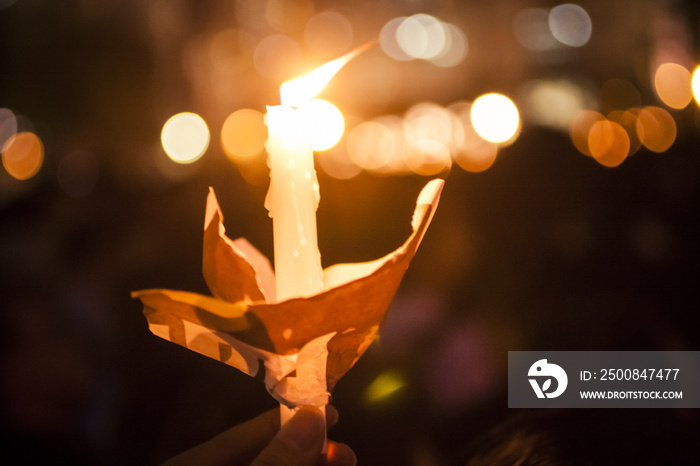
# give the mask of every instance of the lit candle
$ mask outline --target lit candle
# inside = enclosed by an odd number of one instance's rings
[[[309,129],[303,118],[296,113],[296,108],[305,102],[312,99],[349,60],[368,46],[364,46],[321,66],[309,74],[281,84],[281,106],[268,106],[266,116],[268,131],[267,151],[269,155],[270,175],[271,180],[266,205],[273,220],[274,258],[276,281],[277,301],[316,294],[323,289],[320,255],[317,245],[316,212],[320,196],[314,165]]]
[[[322,270],[317,242],[316,211],[320,197],[308,127],[292,107],[281,105],[267,107],[268,145],[270,172],[270,188],[267,201],[270,214],[273,220],[274,256],[277,301],[282,301],[291,298],[316,294],[322,290]]]
[[[267,151],[269,155],[270,177],[270,186],[265,203],[273,220],[274,263],[277,301],[316,294],[323,289],[321,261],[317,243],[316,210],[321,197],[315,170],[309,128],[290,103],[291,98],[297,106],[304,102],[302,96],[285,93],[289,83],[284,83],[281,89],[282,106],[267,106],[266,123],[268,127]],[[297,412],[280,404],[281,422],[282,426]],[[305,376],[297,371],[297,377]]]
[[[267,106],[266,123],[268,127],[267,151],[269,155],[270,185],[266,200],[266,206],[273,220],[274,261],[277,301],[317,294],[323,290],[322,270],[317,241],[316,212],[320,199],[320,193],[314,165],[310,134],[307,123],[295,112],[298,106],[313,98],[350,59],[367,48],[368,44],[323,65],[307,75],[281,84],[281,106]],[[281,404],[281,424],[285,423],[296,412]],[[302,373],[298,367],[296,377],[301,378],[313,375]]]

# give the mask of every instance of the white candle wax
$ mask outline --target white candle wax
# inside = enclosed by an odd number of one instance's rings
[[[317,242],[316,211],[320,198],[318,183],[314,167],[313,153],[308,129],[291,106],[267,106],[267,118],[268,133],[267,150],[269,154],[270,174],[270,188],[265,202],[273,221],[274,263],[275,269],[277,302],[290,298],[313,295],[321,291],[323,286],[321,262]],[[295,413],[297,409],[290,409],[281,404],[280,409],[281,424],[284,425]],[[297,370],[297,377],[306,377],[303,371]],[[324,442],[323,452],[327,448]],[[325,412],[325,406],[321,409]]]
[[[317,294],[323,290],[322,271],[317,241],[316,212],[320,198],[319,188],[315,170],[309,129],[293,108],[312,98],[348,60],[369,46],[368,44],[321,66],[308,75],[283,83],[280,90],[283,105],[267,107],[268,145],[271,185],[265,202],[273,222],[274,261],[277,301]],[[315,367],[297,367],[296,378],[307,383],[318,382]],[[291,409],[281,403],[280,408],[281,425],[285,424],[299,408]],[[325,372],[325,357],[318,360]],[[320,409],[325,413],[325,403]],[[326,442],[322,451],[326,451]]]
[[[267,106],[268,146],[270,169],[270,190],[267,201],[267,207],[273,220],[274,260],[276,283],[277,301],[316,294],[322,290],[322,270],[317,242],[316,211],[320,197],[308,129],[291,106]]]

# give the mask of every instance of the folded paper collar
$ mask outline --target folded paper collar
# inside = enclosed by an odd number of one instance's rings
[[[420,193],[411,223],[413,231],[407,240],[393,252],[375,261],[331,266],[323,271],[324,289],[315,295],[276,302],[274,274],[268,259],[243,238],[232,241],[225,234],[222,214],[213,190],[209,192],[205,217],[203,251],[203,274],[213,297],[184,291],[153,289],[133,292],[132,297],[141,299],[150,330],[153,334],[194,351],[233,366],[251,376],[257,376],[263,366],[266,388],[277,400],[291,408],[307,404],[322,406],[327,403],[328,395],[338,381],[356,362],[377,336],[389,306],[437,208],[444,181],[438,178],[429,182]]]

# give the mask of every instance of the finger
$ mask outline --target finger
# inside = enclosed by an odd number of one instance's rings
[[[357,457],[351,448],[344,444],[329,441],[326,454],[321,457],[317,463],[317,466],[355,466],[357,463]]]
[[[196,464],[212,466],[234,464],[244,464],[250,461],[275,435],[279,430],[280,421],[279,408],[274,408],[244,423],[227,430],[212,439],[189,450],[166,462],[163,466],[174,466]]]
[[[327,429],[331,428],[332,427],[337,423],[339,418],[339,414],[336,408],[330,405],[326,405],[326,421]]]
[[[251,465],[258,466],[313,466],[317,461],[322,449],[325,437],[325,424],[322,412],[317,407],[307,406],[302,408],[282,427],[278,433],[254,461]]]

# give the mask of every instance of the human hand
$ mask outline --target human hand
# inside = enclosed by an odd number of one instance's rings
[[[163,466],[186,466],[193,465],[210,466],[239,465],[264,466],[296,466],[329,465],[338,466],[353,465],[357,462],[354,452],[346,445],[328,441],[326,454],[321,454],[325,436],[325,425],[330,427],[337,422],[338,414],[334,407],[327,406],[325,424],[322,412],[317,408],[308,406],[301,408],[281,429],[279,409],[270,410],[253,419],[228,430],[208,441],[189,450],[166,462]]]

